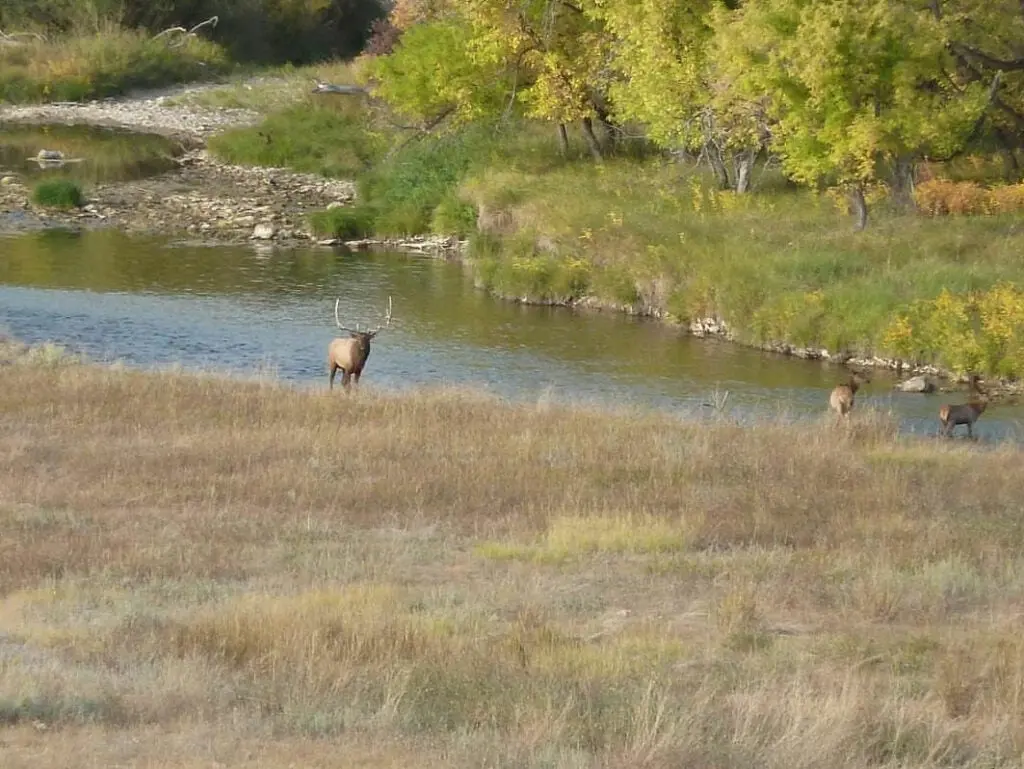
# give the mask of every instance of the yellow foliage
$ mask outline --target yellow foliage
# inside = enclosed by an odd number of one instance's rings
[[[981,371],[1006,375],[1016,375],[1024,372],[1024,293],[1011,283],[1000,283],[986,291],[955,295],[945,290],[933,299],[916,303],[893,319],[883,337],[884,344],[895,353],[912,357],[925,356],[958,372]]]
[[[1024,185],[1006,185],[989,189],[969,181],[954,181],[943,179],[933,179],[919,184],[915,191],[915,201],[922,212],[931,215],[984,215],[1002,213],[1012,213],[1024,211]]]

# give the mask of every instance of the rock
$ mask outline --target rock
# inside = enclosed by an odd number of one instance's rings
[[[336,200],[327,204],[326,209],[328,210],[332,210],[336,208],[343,207],[344,203],[340,201]]]
[[[0,185],[5,186],[9,186],[13,185],[17,183],[17,179],[13,176],[7,175],[0,178]]]
[[[911,393],[932,393],[935,389],[935,383],[925,375],[918,375],[910,378],[896,385],[896,389],[902,392]]]
[[[252,239],[261,240],[269,240],[273,238],[276,232],[275,227],[269,223],[262,223],[255,226],[251,236]]]

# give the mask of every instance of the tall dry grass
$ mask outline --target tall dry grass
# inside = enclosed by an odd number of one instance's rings
[[[688,424],[660,415],[510,405],[481,395],[440,390],[410,394],[298,392],[273,383],[138,372],[74,364],[50,353],[0,364],[0,716],[5,765],[251,766],[796,767],[1017,767],[1024,749],[1024,644],[1018,625],[1024,582],[1019,504],[1024,488],[1017,448],[978,449],[967,442],[914,442],[896,437],[885,419],[861,412],[850,430],[830,426]]]

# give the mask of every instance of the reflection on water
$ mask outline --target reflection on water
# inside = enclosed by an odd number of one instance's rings
[[[395,304],[392,326],[379,336],[363,379],[364,386],[395,389],[444,383],[469,385],[517,399],[555,398],[604,404],[653,406],[680,415],[705,414],[713,390],[730,390],[730,413],[747,418],[784,414],[797,418],[817,418],[824,412],[829,390],[845,372],[833,366],[770,355],[731,344],[691,338],[662,325],[608,314],[523,306],[497,300],[475,290],[458,264],[391,254],[344,254],[327,250],[262,251],[239,247],[168,247],[156,240],[130,239],[115,232],[70,233],[53,231],[0,240],[0,326],[26,341],[58,340],[92,356],[145,366],[178,364],[243,372],[270,367],[284,380],[326,387],[325,350],[334,333],[333,305],[340,296],[344,323],[376,323],[390,294]],[[892,393],[892,378],[877,372],[858,402],[896,411],[908,431],[935,433],[937,408],[946,397]],[[983,437],[1016,437],[1021,408],[996,406],[977,425]]]
[[[175,166],[174,157],[182,151],[178,144],[163,137],[95,127],[56,125],[31,126],[0,123],[0,176],[11,173],[32,181],[46,177],[65,177],[89,184],[137,179],[164,172]],[[63,162],[40,159],[40,151],[49,157],[55,153],[63,158]]]

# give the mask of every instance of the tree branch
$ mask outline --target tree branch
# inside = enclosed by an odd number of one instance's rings
[[[997,72],[993,79],[989,89],[988,101],[975,122],[969,134],[962,143],[960,148],[944,157],[931,157],[931,159],[940,162],[946,162],[961,155],[980,137],[991,106],[999,106],[1000,102],[997,92],[1003,72]]]
[[[988,54],[973,46],[961,43],[951,42],[950,46],[958,55],[966,57],[972,57],[987,66],[1004,71],[1017,71],[1024,70],[1024,58],[1020,58],[1005,60],[997,58]]]

